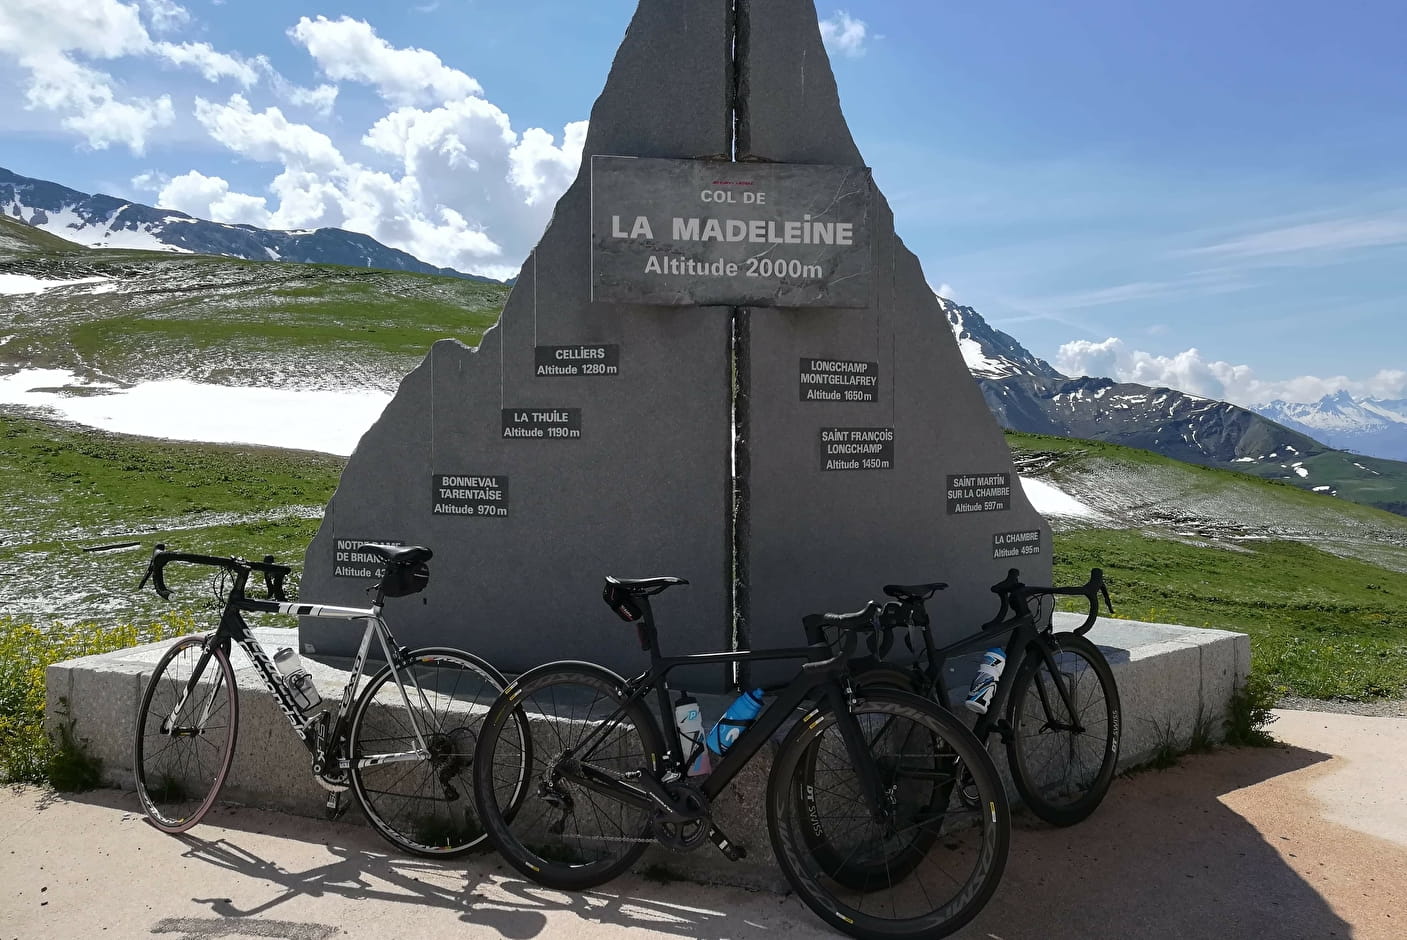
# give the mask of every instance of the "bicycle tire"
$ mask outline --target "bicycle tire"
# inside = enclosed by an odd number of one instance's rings
[[[1083,636],[1065,632],[1050,635],[1053,658],[1070,687],[1071,698],[1085,732],[1076,733],[1051,727],[1051,720],[1069,719],[1063,701],[1053,686],[1048,665],[1032,641],[1012,691],[1007,717],[1012,731],[1007,741],[1007,751],[1014,784],[1023,802],[1040,818],[1056,826],[1069,826],[1084,820],[1098,807],[1109,789],[1117,765],[1120,730],[1120,702],[1112,670],[1096,646]]]
[[[235,749],[238,727],[238,691],[226,651],[215,645],[205,657],[206,636],[191,636],[176,641],[159,660],[146,687],[138,710],[134,744],[134,772],[137,795],[151,823],[166,833],[181,833],[196,825],[212,807],[229,772]],[[162,733],[188,685],[192,688],[180,715],[174,716],[179,734]],[[212,662],[216,670],[213,681],[206,678]]]
[[[639,700],[627,703],[621,676],[589,663],[557,662],[532,669],[510,685],[488,713],[475,757],[475,793],[490,844],[519,872],[539,884],[557,889],[580,890],[603,884],[631,867],[653,840],[650,834],[650,813],[564,780],[556,767],[570,749],[574,759],[613,773],[653,772],[665,750],[661,734],[651,713]],[[514,708],[526,711],[531,731],[528,797],[514,813],[505,807],[499,773],[504,729]],[[610,737],[587,753],[574,753],[597,729]],[[621,716],[613,728],[605,725],[620,710]]]
[[[991,758],[961,722],[926,698],[893,689],[866,689],[850,708],[863,730],[871,723],[908,723],[915,733],[893,736],[910,743],[903,752],[889,756],[896,766],[886,789],[894,817],[884,827],[855,809],[862,804],[858,785],[833,712],[822,705],[798,721],[779,749],[769,781],[767,807],[769,834],[780,867],[797,894],[823,920],[844,933],[867,940],[946,936],[974,918],[995,892],[1006,863],[1010,838],[1009,807]],[[885,879],[873,878],[858,887],[848,886],[836,878],[834,859],[815,854],[804,832],[826,832],[836,855],[849,859],[869,857],[871,870],[882,869],[887,858],[903,859]],[[939,788],[942,806],[907,806],[904,789],[893,780],[906,776],[921,780],[929,773]],[[969,769],[982,800],[971,809],[956,798],[954,767],[960,762]],[[819,750],[834,759],[812,763],[812,751]],[[918,830],[932,835],[916,841],[906,834]],[[933,792],[920,787],[910,800]],[[921,858],[902,858],[917,852]]]
[[[368,682],[355,705],[347,736],[348,776],[353,797],[372,826],[393,845],[412,854],[433,857],[455,857],[483,845],[486,837],[473,800],[472,765],[479,732],[490,708],[507,682],[488,662],[464,651],[446,648],[422,648],[406,653],[404,692],[431,755],[430,759],[376,763],[376,756],[417,750],[416,733],[390,666],[383,666]],[[520,801],[526,786],[525,771],[520,768],[516,797]],[[526,735],[526,721],[519,716],[514,728]]]

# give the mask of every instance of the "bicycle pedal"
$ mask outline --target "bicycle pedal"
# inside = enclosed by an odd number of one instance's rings
[[[339,792],[333,792],[328,794],[325,804],[325,812],[326,818],[330,821],[334,821],[340,818],[346,812],[346,807],[342,801],[342,794]]]
[[[746,847],[733,842],[715,825],[710,828],[708,837],[729,860],[735,862],[747,857]]]

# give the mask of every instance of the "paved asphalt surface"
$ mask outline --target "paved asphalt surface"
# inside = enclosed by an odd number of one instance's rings
[[[454,865],[395,857],[367,827],[222,806],[186,836],[167,836],[145,824],[132,794],[109,790],[68,797],[30,789],[0,792],[0,939],[124,937],[221,938],[554,938],[609,937],[778,938],[835,936],[792,896],[628,877],[577,896],[527,884],[488,854]],[[1083,825],[1060,831],[1019,816],[1007,872],[992,902],[959,938],[1200,938],[1274,940],[1293,938],[1407,938],[1407,719],[1281,710],[1273,730],[1285,747],[1226,751],[1185,758],[1178,767],[1119,778],[1102,808]]]

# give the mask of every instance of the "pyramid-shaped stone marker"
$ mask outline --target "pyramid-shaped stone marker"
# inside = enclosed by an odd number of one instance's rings
[[[678,575],[692,581],[656,601],[667,652],[798,645],[803,613],[858,608],[886,583],[946,580],[954,586],[931,606],[941,635],[957,635],[994,612],[988,587],[1016,565],[1033,584],[1050,576],[1050,531],[1024,498],[1007,450],[915,259],[903,246],[845,124],[812,0],[642,0],[593,112],[581,170],[521,273],[500,320],[474,351],[451,339],[436,344],[353,454],[306,559],[300,595],[311,601],[358,603],[376,565],[353,551],[362,540],[426,544],[436,552],[424,601],[393,601],[392,621],[402,643],[466,647],[511,672],[556,658],[587,658],[631,674],[644,662],[633,635],[598,600],[602,576]],[[351,653],[351,634],[308,620],[301,635],[310,652]],[[729,675],[715,668],[672,677],[696,689],[722,685]],[[756,668],[764,681],[795,666]]]
[[[602,577],[676,574],[692,581],[661,606],[673,650],[717,650],[730,640],[730,309],[592,303],[590,278],[591,160],[584,157],[580,174],[558,203],[543,238],[525,263],[498,323],[475,351],[452,339],[436,343],[350,457],[318,535],[307,550],[299,596],[312,601],[363,602],[373,564],[350,551],[360,541],[391,540],[432,548],[431,582],[422,597],[388,603],[388,619],[402,644],[465,647],[514,672],[557,657],[613,663],[628,671],[641,663],[635,633],[600,602]],[[731,3],[726,0],[648,0],[640,5],[591,114],[585,153],[689,160],[728,157],[732,133]],[[347,654],[358,637],[327,622],[304,621],[301,638],[317,650]]]

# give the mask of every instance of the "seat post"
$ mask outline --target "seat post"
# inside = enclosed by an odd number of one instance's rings
[[[658,646],[658,632],[656,628],[649,596],[641,593],[636,597],[641,606],[643,613],[640,630],[641,634],[640,638],[642,644],[649,652],[652,665],[657,665],[662,656]]]

